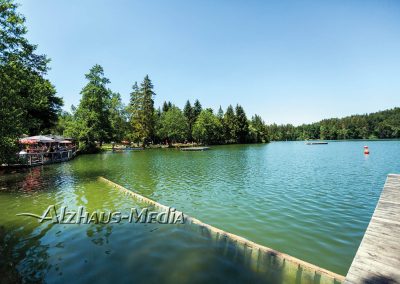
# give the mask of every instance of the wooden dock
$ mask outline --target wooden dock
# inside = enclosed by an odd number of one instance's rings
[[[326,145],[329,143],[327,142],[307,142],[306,145]]]
[[[210,147],[183,147],[179,149],[182,151],[205,151],[210,149]]]
[[[389,284],[400,283],[400,175],[396,174],[390,174],[387,178],[386,182],[375,210],[358,250],[346,277],[345,283],[387,283]]]
[[[51,152],[34,152],[32,153],[16,154],[18,163],[1,165],[0,167],[7,168],[21,168],[30,167],[48,164],[57,163],[68,161],[76,157],[77,153],[76,146],[69,149]]]

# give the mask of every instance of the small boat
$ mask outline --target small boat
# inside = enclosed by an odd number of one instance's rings
[[[184,147],[179,149],[182,151],[203,151],[208,150],[211,148],[209,147]]]
[[[329,143],[327,142],[321,142],[323,141],[319,142],[317,141],[315,142],[307,142],[306,145],[325,145]]]

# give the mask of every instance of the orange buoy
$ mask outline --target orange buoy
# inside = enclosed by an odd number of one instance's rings
[[[370,154],[368,146],[364,146],[364,154],[368,155],[369,154]]]

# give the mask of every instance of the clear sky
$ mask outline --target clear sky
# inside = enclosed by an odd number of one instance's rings
[[[65,1],[43,0],[18,0],[21,5],[19,11],[27,17],[28,37],[31,42],[39,45],[38,52],[47,54],[52,60],[48,77],[64,100],[66,109],[79,103],[80,91],[85,83],[84,75],[96,62],[104,67],[105,75],[111,80],[110,89],[121,94],[126,104],[132,84],[149,74],[155,86],[157,107],[165,100],[169,100],[182,108],[188,98],[193,102],[197,97],[204,106],[216,109],[221,105],[225,111],[227,105],[239,103],[244,107],[249,117],[256,113],[261,115],[267,123],[307,123],[326,118],[365,113],[400,106],[400,1],[367,1],[274,1],[156,0],[137,1],[131,0],[106,1],[102,0],[71,0]]]

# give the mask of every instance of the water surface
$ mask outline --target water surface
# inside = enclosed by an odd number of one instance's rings
[[[80,279],[83,283],[99,278],[99,267],[109,267],[102,281],[116,279],[156,280],[163,275],[165,282],[184,281],[195,275],[197,282],[216,280],[259,281],[259,276],[247,270],[237,262],[221,257],[217,248],[211,247],[203,237],[178,226],[129,224],[99,225],[80,225],[38,224],[36,219],[15,216],[19,211],[41,213],[50,204],[67,205],[73,208],[80,206],[95,210],[127,209],[135,205],[135,201],[112,190],[95,179],[99,176],[103,176],[130,189],[217,227],[341,274],[346,274],[370,219],[388,173],[400,172],[400,141],[349,141],[310,146],[300,142],[277,142],[264,145],[247,145],[215,146],[212,150],[203,152],[183,152],[175,150],[153,150],[134,152],[109,153],[81,156],[71,162],[34,168],[27,171],[0,176],[0,239],[7,247],[1,269],[9,271],[8,278],[19,277],[26,279],[66,282],[74,280],[76,271],[86,271]],[[362,153],[365,142],[372,153],[367,157]],[[119,267],[124,273],[116,272],[115,267]],[[157,260],[163,265],[152,263]]]

